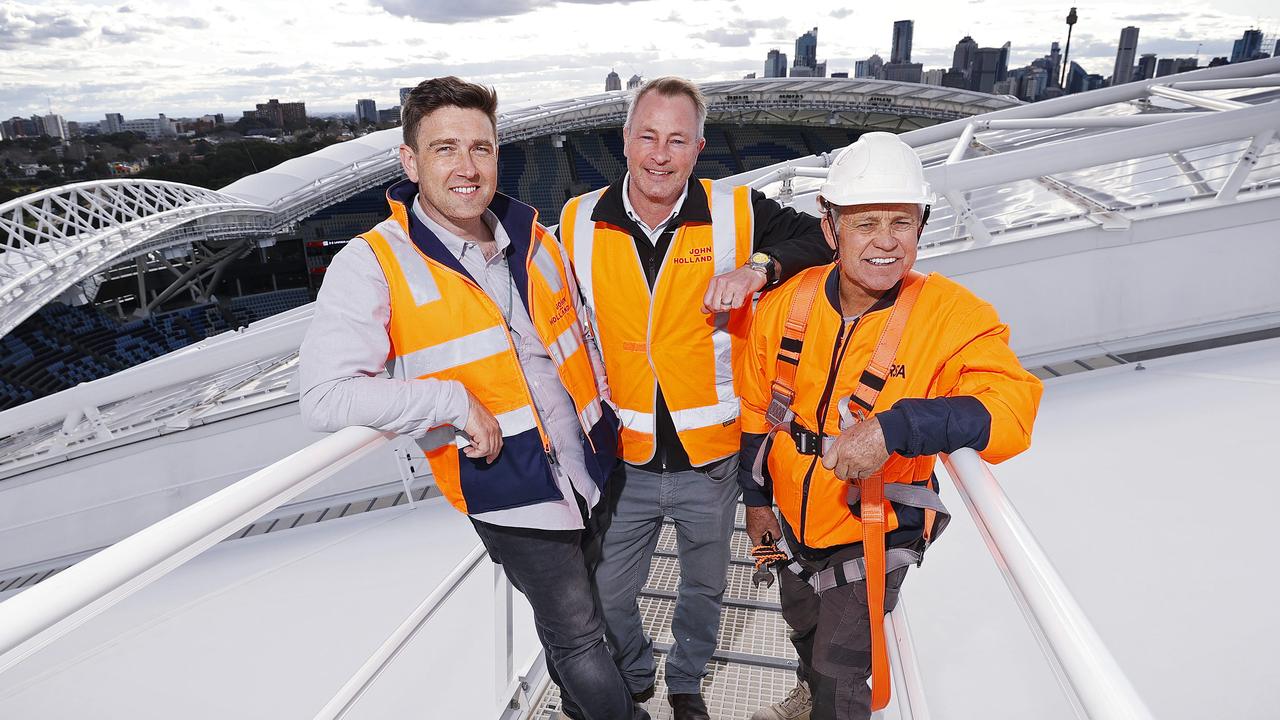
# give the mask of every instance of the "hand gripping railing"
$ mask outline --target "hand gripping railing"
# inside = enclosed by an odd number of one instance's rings
[[[363,427],[347,427],[120,541],[43,582],[0,604],[0,673],[134,593],[152,583],[218,542],[386,443],[395,435]]]
[[[1152,720],[1152,715],[1098,635],[988,467],[972,449],[965,448],[943,457],[943,462],[1043,650],[1078,717],[1091,720]]]

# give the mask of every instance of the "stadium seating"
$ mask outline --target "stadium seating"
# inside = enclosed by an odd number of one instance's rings
[[[221,332],[234,329],[307,303],[311,300],[310,291],[304,287],[233,298],[223,305],[206,303],[121,324],[93,306],[69,306],[53,303],[43,308],[0,340],[0,409],[5,409],[76,385],[103,377]]]

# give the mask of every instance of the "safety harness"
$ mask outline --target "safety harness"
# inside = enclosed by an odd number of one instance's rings
[[[889,667],[883,620],[886,573],[921,562],[923,549],[885,548],[885,501],[923,509],[925,546],[942,534],[951,517],[933,488],[905,483],[885,483],[880,472],[850,484],[846,502],[852,507],[860,503],[864,556],[814,573],[801,566],[783,537],[777,540],[775,553],[768,544],[752,550],[759,565],[777,560],[819,593],[859,580],[866,580],[872,654],[872,711],[885,707],[890,697]],[[765,415],[770,427],[753,463],[753,479],[763,487],[762,465],[773,435],[780,430],[800,428],[791,407],[795,397],[795,378],[813,303],[828,273],[810,272],[800,282],[789,309],[777,358],[769,408]],[[842,431],[865,419],[872,410],[888,376],[911,311],[925,282],[925,276],[912,271],[905,276],[898,296],[867,368],[862,372],[856,391],[838,402]],[[805,443],[797,437],[797,448],[804,454],[822,455],[834,440],[819,433]]]

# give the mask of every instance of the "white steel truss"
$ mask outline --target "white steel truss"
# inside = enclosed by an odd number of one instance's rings
[[[34,312],[75,285],[90,278],[120,261],[161,247],[190,242],[193,235],[205,238],[232,237],[269,233],[272,229],[272,210],[213,190],[175,183],[150,180],[104,180],[62,186],[15,199],[0,206],[0,330],[0,335],[6,334]]]
[[[999,111],[905,133],[902,138],[920,154],[927,177],[939,197],[920,245],[923,258],[1064,230],[1083,223],[1114,231],[1127,228],[1133,219],[1169,212],[1182,212],[1272,195],[1280,188],[1280,57],[1237,64],[1093,91]],[[728,181],[746,182],[802,209],[813,210],[817,192],[834,154],[801,159],[738,175]]]

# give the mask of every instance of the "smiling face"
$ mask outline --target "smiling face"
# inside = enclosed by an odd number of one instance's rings
[[[921,229],[921,206],[914,204],[883,204],[861,205],[833,209],[838,227],[838,243],[832,232],[830,215],[824,218],[822,226],[829,245],[838,251],[841,273],[842,295],[847,291],[854,295],[876,298],[895,286],[911,268],[916,260],[918,239]]]
[[[697,110],[692,100],[684,95],[666,95],[649,91],[636,102],[628,127],[624,128],[624,151],[630,176],[629,188],[633,205],[645,200],[650,204],[669,208],[673,206],[684,190],[705,142],[699,135]]]
[[[452,231],[466,230],[475,226],[492,200],[496,190],[497,174],[497,145],[495,129],[489,117],[481,110],[446,106],[435,110],[422,118],[417,131],[416,150],[408,145],[400,145],[400,158],[407,177],[418,185],[422,207],[431,218]]]

